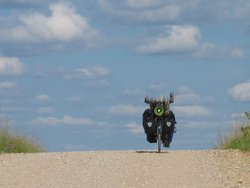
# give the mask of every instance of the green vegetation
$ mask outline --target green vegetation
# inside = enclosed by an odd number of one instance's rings
[[[44,150],[43,148],[32,139],[26,136],[14,133],[15,132],[11,131],[9,124],[9,121],[1,121],[0,122],[0,153],[28,153],[43,152]],[[6,123],[6,122],[7,122],[7,126]]]
[[[222,145],[222,149],[238,149],[244,151],[250,151],[250,125],[249,125],[245,127],[241,127],[240,131],[238,135],[239,136],[232,137],[228,137],[228,141],[226,142]]]
[[[233,131],[232,132],[229,136],[225,137],[222,139],[220,139],[220,148],[225,149],[238,149],[244,151],[250,151],[250,124],[246,125],[241,127],[239,127]],[[248,112],[245,113],[245,114],[248,119],[249,121],[250,119],[250,113]]]

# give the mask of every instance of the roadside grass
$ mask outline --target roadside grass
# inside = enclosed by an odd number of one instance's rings
[[[11,130],[10,126],[6,125],[0,124],[0,153],[30,153],[43,152],[45,151],[41,145],[36,141],[30,137],[29,137],[26,135],[18,134]]]
[[[219,136],[219,144],[218,148],[223,149],[238,149],[242,151],[250,151],[250,124],[243,126],[239,126],[234,129],[229,135],[225,136]]]

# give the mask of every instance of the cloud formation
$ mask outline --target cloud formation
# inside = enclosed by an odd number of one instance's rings
[[[99,79],[107,76],[110,75],[111,71],[111,70],[103,66],[97,65],[96,66],[92,66],[84,68],[78,68],[70,73],[66,73],[65,78],[68,79]]]
[[[141,9],[152,7],[158,5],[159,5],[160,1],[161,0],[139,0],[141,1],[133,0],[126,0],[125,2],[128,6],[128,7],[132,8]]]
[[[155,37],[151,37],[145,40],[143,44],[139,46],[138,46],[136,50],[140,53],[158,54],[167,53],[184,52],[196,49],[198,47],[201,36],[201,34],[198,28],[194,26],[190,25],[183,25],[185,26],[177,25],[170,25],[172,26],[167,26],[165,27],[165,31],[159,35]]]
[[[0,57],[0,75],[22,75],[25,71],[24,65],[22,63],[18,58],[12,57]]]
[[[37,109],[37,112],[40,114],[49,114],[54,112],[54,109],[50,107],[41,107]]]
[[[39,46],[46,44],[46,48],[50,47],[50,48],[58,50],[63,50],[68,45],[74,43],[80,43],[82,47],[88,48],[90,47],[94,47],[96,43],[95,40],[98,34],[98,31],[92,28],[89,24],[87,18],[77,13],[76,9],[72,4],[64,2],[57,3],[49,5],[50,14],[45,14],[37,12],[32,12],[16,16],[15,24],[10,25],[4,28],[0,28],[0,42],[8,44],[12,43],[18,45],[29,44],[30,49],[32,45]]]
[[[51,100],[51,97],[47,95],[43,94],[39,95],[38,94],[35,98],[36,101],[41,102],[46,102]]]
[[[145,0],[141,1],[129,0],[116,1],[112,0],[98,0],[98,4],[105,13],[113,17],[118,18],[125,21],[134,22],[147,22],[152,23],[162,21],[172,21],[178,19],[180,14],[180,10],[178,6],[174,3],[170,4],[163,4],[159,1]]]
[[[194,104],[194,103],[196,104],[200,102],[201,102],[201,96],[192,91],[190,88],[183,86],[182,85],[179,89],[179,90],[175,97],[175,103],[180,104]]]
[[[134,37],[133,41],[138,41],[134,51],[143,54],[166,55],[180,53],[184,54],[191,58],[214,59],[241,59],[245,57],[244,51],[237,45],[228,48],[228,45],[222,46],[223,43],[207,41],[201,41],[201,35],[202,31],[198,26],[208,23],[212,24],[222,22],[232,23],[246,20],[248,18],[246,13],[250,8],[250,3],[246,2],[236,3],[232,0],[226,1],[217,1],[213,0],[208,2],[198,0],[186,1],[178,0],[174,1],[154,0],[144,0],[140,1],[130,0],[123,0],[119,1],[111,0],[97,0],[98,5],[104,13],[107,20],[111,19],[113,23],[126,25],[136,24],[136,28],[140,28],[140,26],[147,28],[151,27],[146,35]],[[154,32],[156,27],[156,30],[160,30],[158,34],[150,32],[151,28]],[[165,25],[164,29],[160,29],[159,25]],[[191,25],[187,23],[193,23]]]
[[[110,70],[108,68],[100,66],[95,66],[91,67],[83,69],[78,69],[77,71],[83,74],[84,76],[85,77],[90,79],[99,77],[103,77],[106,76],[110,74]]]
[[[173,108],[174,112],[178,114],[180,116],[195,117],[204,116],[208,116],[212,115],[212,110],[211,110],[208,108],[198,105],[188,105],[184,106],[173,106]]]
[[[224,46],[216,46],[216,45],[212,43],[206,42],[207,43],[200,44],[200,45],[193,54],[194,57],[197,58],[212,58],[229,59],[241,59],[245,56],[243,51],[239,48],[231,48]]]
[[[131,96],[141,96],[139,97],[145,96],[145,92],[142,90],[138,88],[125,88],[125,90],[123,92],[124,95]]]
[[[233,99],[237,101],[250,101],[250,81],[248,81],[246,82],[240,83],[236,85],[230,89],[229,88],[228,93],[232,98]]]
[[[61,118],[49,117],[38,117],[37,119],[33,120],[33,124],[37,125],[41,125],[46,126],[46,125],[50,126],[61,125],[81,125],[79,126],[88,125],[93,125],[94,123],[93,121],[87,118],[78,118],[70,116],[65,116],[60,119]]]
[[[144,110],[144,107],[142,106],[138,106],[130,104],[121,104],[119,105],[114,105],[109,108],[109,112],[113,115],[128,116],[136,116],[141,115]]]
[[[202,102],[210,101],[210,103],[213,99],[213,97],[209,96],[202,96],[193,91],[189,88],[185,86],[180,86],[175,96],[175,104],[187,105],[194,104],[200,104]]]
[[[214,0],[209,1],[201,0],[187,0],[189,1],[177,0],[174,1],[170,0],[143,0],[139,1],[133,0],[122,0],[118,1],[114,0],[97,0],[99,6],[105,13],[117,18],[131,22],[152,22],[156,23],[167,22],[188,21],[192,23],[196,22],[197,23],[205,22],[214,23],[229,21],[244,21],[248,18],[248,14],[250,9],[250,3],[246,1],[237,2],[233,0],[224,0],[220,1]]]
[[[226,122],[212,121],[197,121],[191,120],[193,121],[185,121],[185,123],[183,123],[183,125],[185,128],[198,130],[199,129],[218,129],[218,127],[220,127],[225,124],[227,124]]]
[[[8,89],[12,89],[16,87],[17,86],[15,82],[0,82],[0,90]]]
[[[144,130],[142,126],[143,125],[139,125],[134,122],[130,122],[132,123],[129,123],[125,126],[128,127],[131,132],[135,134],[139,134],[144,132]]]
[[[64,78],[68,80],[85,80],[87,85],[93,87],[91,86],[98,88],[105,88],[110,86],[110,82],[108,81],[108,77],[111,73],[111,70],[108,68],[104,66],[98,65],[93,65],[95,66],[90,66],[81,68],[77,68],[73,70],[63,69],[60,70],[60,71],[63,75]]]

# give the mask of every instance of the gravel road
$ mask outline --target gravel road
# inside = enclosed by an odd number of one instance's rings
[[[34,188],[39,187],[56,187],[60,188],[67,187],[105,187],[110,188],[115,187],[154,187],[185,188],[224,188],[222,187],[236,188],[241,187],[250,188],[250,153],[246,153],[231,150],[227,151],[215,150],[193,151],[174,151],[170,150],[159,154],[151,151],[106,151],[84,152],[56,153],[20,154],[0,154],[0,186],[5,188],[12,187]]]

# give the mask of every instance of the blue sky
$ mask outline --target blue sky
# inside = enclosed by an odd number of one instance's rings
[[[249,53],[250,43],[250,2],[246,1],[223,0],[219,1],[191,0],[184,1],[178,0],[104,0],[82,1],[76,0],[66,1],[18,0],[0,0],[0,110],[2,121],[7,117],[12,125],[18,130],[34,136],[50,151],[148,149],[154,149],[156,145],[147,143],[141,125],[141,114],[147,106],[144,102],[144,96],[158,97],[162,94],[168,96],[171,91],[175,92],[176,97],[172,109],[176,115],[178,132],[174,136],[171,149],[208,149],[215,143],[219,133],[226,134],[237,121],[242,121],[241,112],[249,111],[250,103]]]

